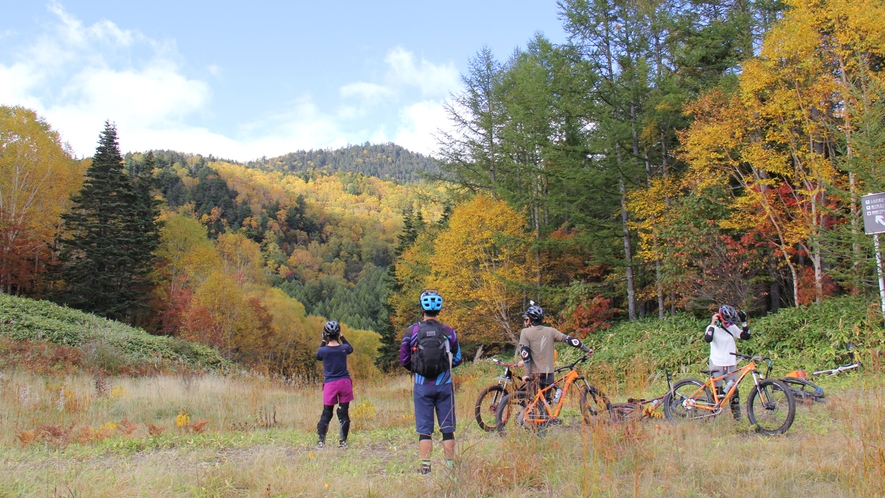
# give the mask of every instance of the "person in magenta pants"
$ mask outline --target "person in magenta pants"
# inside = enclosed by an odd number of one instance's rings
[[[347,356],[353,353],[353,348],[341,334],[341,329],[339,323],[335,321],[328,321],[324,326],[322,343],[316,354],[316,360],[323,362],[324,375],[323,396],[323,411],[317,427],[318,439],[317,448],[324,448],[326,436],[332,418],[334,406],[338,405],[337,414],[340,425],[339,444],[340,449],[346,447],[350,423],[350,419],[348,411],[350,402],[354,399],[352,382],[347,366]]]

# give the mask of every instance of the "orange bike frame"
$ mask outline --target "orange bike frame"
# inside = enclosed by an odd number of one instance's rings
[[[745,377],[749,374],[754,374],[757,370],[755,362],[751,359],[748,364],[736,371],[728,374],[717,377],[710,376],[684,403],[691,399],[694,409],[710,411],[710,416],[718,415],[727,401],[732,397]],[[726,378],[738,374],[738,377],[730,390],[720,397],[715,387],[715,383]],[[703,403],[699,403],[695,398],[707,388],[711,390],[714,402],[713,404]],[[759,380],[753,375],[754,383],[758,386]]]
[[[565,400],[569,387],[581,376],[573,369],[567,373],[567,374],[543,389],[539,389],[534,398],[525,408],[525,412],[530,414],[534,412],[535,406],[540,403],[544,409],[548,418],[536,419],[538,418],[525,418],[526,422],[535,423],[541,423],[558,417]],[[545,394],[549,390],[554,389],[564,381],[562,388],[562,392],[559,399],[555,405],[551,408],[550,404],[546,401]]]

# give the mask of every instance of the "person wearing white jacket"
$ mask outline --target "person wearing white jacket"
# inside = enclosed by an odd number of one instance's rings
[[[710,344],[709,370],[711,376],[717,377],[733,373],[736,369],[737,362],[736,351],[736,339],[747,340],[751,338],[746,315],[745,311],[737,311],[733,306],[725,304],[713,315],[710,325],[705,329],[704,341]],[[735,419],[740,420],[740,406],[739,391],[731,398],[731,409]],[[726,394],[728,389],[723,387],[723,381],[718,381],[716,387],[721,396]],[[728,376],[726,385],[730,388],[730,381],[735,380],[733,376]]]

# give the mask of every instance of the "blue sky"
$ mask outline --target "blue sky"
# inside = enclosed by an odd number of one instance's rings
[[[302,149],[334,148],[349,144],[394,142],[414,151],[428,154],[436,150],[435,132],[449,125],[441,104],[460,89],[469,60],[485,45],[502,61],[540,32],[557,44],[566,41],[555,0],[337,1],[121,1],[90,0],[44,1],[0,0],[0,105],[21,105],[36,110],[72,147],[77,157],[92,156],[105,119],[117,124],[122,152],[167,149],[244,161],[264,156],[271,157]]]

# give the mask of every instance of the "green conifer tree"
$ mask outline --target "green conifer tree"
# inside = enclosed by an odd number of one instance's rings
[[[152,252],[157,246],[160,231],[156,223],[157,205],[152,196],[152,156],[134,182],[124,169],[115,126],[106,121],[92,164],[87,170],[83,186],[79,193],[71,198],[72,210],[63,216],[66,234],[62,241],[60,276],[65,284],[56,297],[60,303],[105,317],[131,323],[137,319],[140,310],[144,309],[148,291],[147,276],[153,262]]]

